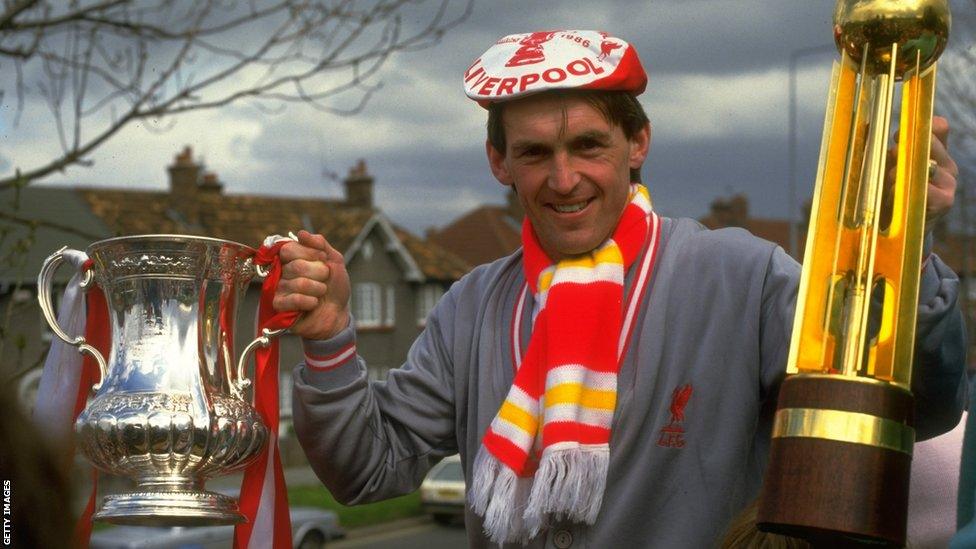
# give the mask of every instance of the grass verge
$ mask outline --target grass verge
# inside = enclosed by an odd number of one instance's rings
[[[288,487],[288,501],[292,505],[323,508],[335,511],[343,528],[353,528],[371,525],[414,516],[422,515],[419,492],[375,503],[353,506],[345,506],[336,501],[324,486]]]

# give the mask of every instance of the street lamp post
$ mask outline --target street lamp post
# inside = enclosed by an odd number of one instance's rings
[[[797,210],[797,162],[797,68],[799,59],[806,56],[831,52],[836,52],[836,47],[833,43],[791,50],[789,64],[789,114],[788,129],[789,189],[789,254],[798,260],[803,260],[799,257],[798,236],[798,223],[795,218]]]

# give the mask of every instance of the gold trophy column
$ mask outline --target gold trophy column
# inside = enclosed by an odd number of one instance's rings
[[[834,64],[814,199],[799,290],[786,380],[781,387],[772,436],[771,452],[758,514],[759,528],[819,540],[867,539],[894,545],[904,545],[911,457],[914,436],[910,384],[921,261],[936,60],[945,46],[951,18],[946,0],[839,0],[834,13],[834,34],[842,58]],[[901,103],[894,185],[885,185],[887,147],[893,102],[900,81]]]

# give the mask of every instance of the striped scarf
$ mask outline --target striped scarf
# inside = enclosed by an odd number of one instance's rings
[[[646,187],[631,185],[630,199],[611,238],[591,252],[553,263],[544,252],[528,219],[523,224],[523,261],[526,279],[538,302],[538,312],[525,358],[505,399],[484,436],[474,464],[474,479],[469,498],[474,511],[484,518],[485,533],[496,543],[529,541],[553,520],[567,519],[593,524],[601,507],[608,469],[610,428],[616,403],[617,377],[620,361],[618,345],[623,322],[624,279],[627,268],[635,261],[651,233],[651,202]]]

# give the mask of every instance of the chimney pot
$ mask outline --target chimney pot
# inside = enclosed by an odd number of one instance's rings
[[[354,167],[350,168],[349,173],[344,182],[346,193],[346,203],[352,207],[373,208],[373,187],[374,179],[368,172],[365,160],[361,158]]]

